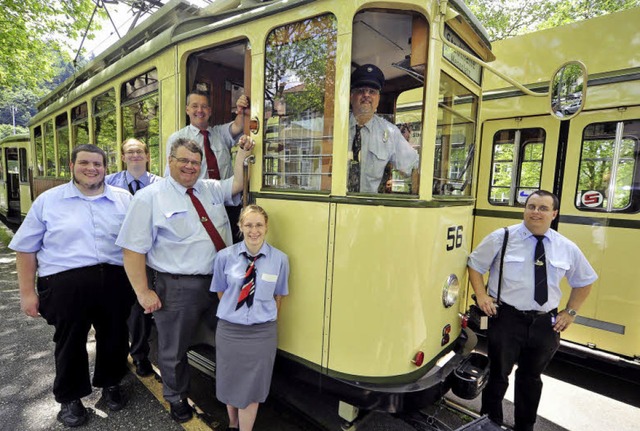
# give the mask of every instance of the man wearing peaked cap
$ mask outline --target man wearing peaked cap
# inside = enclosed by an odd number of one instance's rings
[[[409,176],[418,166],[419,157],[416,151],[404,138],[397,127],[376,114],[380,99],[380,93],[385,81],[383,72],[376,66],[372,64],[366,64],[356,68],[352,73],[350,99],[352,110],[349,123],[349,135],[350,149],[349,156],[348,192],[376,193],[385,191],[387,183],[390,179],[391,168],[398,170]],[[416,178],[413,183],[418,183]]]
[[[383,73],[377,66],[370,64],[366,64],[359,67],[352,73],[351,82],[351,89],[368,86],[377,90],[381,90],[384,84],[385,78]]]

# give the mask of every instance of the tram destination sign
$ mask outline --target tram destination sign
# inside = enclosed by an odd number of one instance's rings
[[[472,80],[479,85],[481,84],[481,76],[482,69],[480,65],[474,61],[468,58],[446,45],[443,45],[443,56],[457,68]],[[472,49],[461,39],[453,31],[449,26],[445,25],[444,34],[445,39],[456,46],[473,55],[476,56]]]

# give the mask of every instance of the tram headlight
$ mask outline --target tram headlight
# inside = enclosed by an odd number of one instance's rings
[[[454,305],[458,297],[459,293],[459,282],[457,276],[454,274],[450,274],[443,288],[442,297],[443,305],[448,308]]]

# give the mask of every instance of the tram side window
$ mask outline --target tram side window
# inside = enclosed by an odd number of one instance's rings
[[[35,152],[35,176],[43,176],[44,174],[43,159],[44,161],[44,144],[42,130],[42,126],[38,126],[34,128]]]
[[[25,183],[29,182],[28,176],[27,157],[27,153],[26,149],[20,147],[19,152],[19,168],[20,182]]]
[[[58,160],[58,177],[70,177],[69,164],[70,159],[69,144],[69,136],[68,117],[66,112],[58,116],[55,118],[56,126],[57,148]]]
[[[621,212],[636,212],[640,210],[640,162],[638,164],[640,132],[640,120],[598,123],[588,125],[583,132],[582,147],[578,183],[575,202],[578,209],[586,211]]]
[[[523,205],[530,192],[540,188],[544,146],[546,134],[543,128],[529,128],[527,129],[515,129],[501,130],[495,133],[493,140],[493,144],[489,198],[490,203],[496,205],[506,205],[510,206]]]
[[[160,174],[159,133],[159,107],[158,90],[159,86],[157,70],[154,69],[129,80],[123,84],[121,88],[123,141],[133,137],[146,143],[150,154],[149,171],[155,174]]]
[[[475,134],[478,98],[470,91],[443,71],[440,81],[440,91],[438,105],[438,121],[435,150],[433,196],[470,196],[475,146]]]
[[[84,144],[90,143],[89,136],[88,113],[88,105],[86,102],[73,108],[71,112],[72,126],[72,136],[71,138],[73,147]]]
[[[330,192],[333,142],[333,126],[337,33],[337,24],[334,15],[323,15],[276,28],[267,37],[265,51],[265,82],[264,155],[263,184],[265,188]]]
[[[44,137],[45,159],[45,176],[54,177],[56,174],[56,163],[55,159],[54,136],[54,132],[53,121],[50,121],[44,124],[44,131],[45,129]]]
[[[120,159],[117,141],[116,106],[115,90],[112,89],[94,98],[93,105],[94,121],[96,145],[104,150],[107,156],[107,172],[113,173],[118,171],[118,160]]]

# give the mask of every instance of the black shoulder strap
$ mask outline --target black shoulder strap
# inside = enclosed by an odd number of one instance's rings
[[[504,235],[501,253],[498,284],[497,301],[499,305],[500,303],[501,287],[502,283],[503,271],[503,263],[509,236],[509,232],[508,227],[504,227]]]

